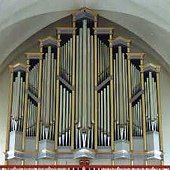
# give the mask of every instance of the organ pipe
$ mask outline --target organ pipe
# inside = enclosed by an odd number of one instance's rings
[[[111,108],[110,112],[111,114],[110,118],[111,124],[110,122],[111,128],[111,150],[114,150],[114,138],[115,140],[114,133],[114,106],[113,108],[114,100],[113,91],[114,93],[113,89],[114,90],[113,84],[113,80],[112,78],[114,74],[113,73],[113,47],[112,47],[110,42],[109,46],[110,66],[110,78],[111,76],[110,85],[110,96],[111,94],[110,99],[111,105],[110,103]],[[112,34],[110,34],[109,37],[110,41],[112,38]],[[109,66],[108,67],[109,69]],[[109,141],[109,138],[108,139]]]
[[[145,73],[145,78],[146,76],[144,84],[145,90],[145,101],[146,117],[147,129],[145,130],[150,131],[158,131],[158,116],[157,112],[158,114],[157,107],[157,92],[156,77],[155,77],[153,72],[149,72]]]
[[[94,117],[95,121],[94,130],[95,131],[94,136],[94,149],[97,150],[98,140],[98,115],[97,116],[98,112],[98,93],[96,89],[95,88],[94,105]],[[97,34],[94,34],[94,64],[95,62],[94,67],[94,86],[97,87],[98,83],[98,66],[97,62],[98,64],[97,48]],[[95,22],[94,25],[94,27],[97,27],[97,22]]]
[[[28,110],[27,112],[28,102],[28,91],[27,93],[28,90],[29,76],[28,72],[29,74],[29,64],[27,60],[27,68],[25,78],[25,89],[24,104],[24,115],[23,119],[24,117],[23,126],[23,130],[22,145],[22,150],[25,150],[25,145],[26,139],[25,141],[26,133],[26,126],[27,118],[26,120],[27,116],[27,114]]]
[[[82,44],[83,43],[82,45],[83,49],[82,47],[83,53],[82,51],[83,55],[82,53],[83,62],[82,60],[83,64],[83,69],[82,73],[83,71],[82,76],[83,76],[82,79],[83,79],[82,84],[83,97],[82,112],[83,113],[82,116],[82,127],[83,129],[87,129],[87,112],[86,108],[88,107],[87,102],[87,70],[86,72],[87,68],[87,64],[86,59],[87,59],[87,55],[86,51],[87,47],[86,44],[87,46],[87,37],[86,39],[87,33],[87,21],[85,18],[83,21],[83,29],[82,42],[83,40]]]
[[[74,21],[74,27],[65,29],[60,28],[60,32],[57,32],[57,40],[51,38],[50,44],[46,39],[41,42],[41,56],[37,57],[38,53],[27,61],[27,66],[30,65],[28,72],[19,69],[14,71],[12,80],[9,111],[10,110],[10,131],[19,131],[23,132],[23,151],[25,148],[25,137],[32,137],[36,136],[36,150],[39,150],[39,140],[55,140],[55,150],[59,147],[67,146],[74,150],[84,148],[93,149],[97,150],[98,146],[111,147],[111,151],[115,151],[115,141],[123,141],[125,140],[130,142],[130,150],[133,151],[133,137],[144,137],[144,148],[146,151],[146,132],[155,131],[160,132],[160,98],[158,90],[159,87],[158,82],[159,76],[154,68],[150,70],[140,61],[141,57],[133,58],[129,52],[129,41],[121,39],[123,42],[116,42],[113,38],[113,31],[108,33],[104,33],[107,29],[98,29],[96,20],[93,24],[89,19],[85,17],[79,22]],[[63,30],[68,33],[62,33]]]
[[[57,78],[56,83],[56,94],[55,92],[56,98],[56,103],[55,118],[55,138],[54,136],[55,142],[55,147],[54,147],[56,151],[58,148],[59,143],[58,141],[59,135],[58,130],[59,114],[59,87],[60,83],[59,85],[60,81],[59,83],[60,69],[60,57],[62,56],[59,56],[63,53],[61,53],[60,42],[60,34],[58,34],[57,37],[58,42],[57,45],[57,53],[56,57],[57,55],[56,64],[56,72],[55,74]]]
[[[91,92],[90,94],[91,88],[91,84],[90,86],[91,80],[91,72],[92,74],[90,63],[90,59],[91,61],[90,56],[90,47],[91,43],[90,39],[91,41],[90,36],[90,28],[88,28],[87,31],[87,43],[88,41],[87,47],[88,51],[87,49],[87,61],[88,59],[87,64],[87,68],[89,68],[89,72],[87,72],[87,85],[88,83],[87,90],[88,93],[87,96],[88,94],[87,99],[87,107],[88,105],[87,109],[87,113],[88,113],[87,119],[88,123],[87,123],[89,128],[90,126],[91,128],[91,113],[92,115],[91,108]]]

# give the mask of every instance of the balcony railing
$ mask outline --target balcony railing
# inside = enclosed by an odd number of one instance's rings
[[[124,165],[0,165],[0,170],[4,169],[7,170],[132,170],[130,169],[135,170],[162,170],[160,169],[170,170],[170,166],[158,165]]]

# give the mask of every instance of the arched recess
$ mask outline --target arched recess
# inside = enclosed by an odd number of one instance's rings
[[[8,15],[4,15],[4,17],[0,18],[1,25],[0,30],[0,49],[1,53],[0,64],[0,73],[9,61],[9,55],[12,54],[15,49],[25,41],[43,28],[60,19],[70,14],[74,11],[81,7],[86,6],[89,8],[94,9],[102,16],[122,26],[132,32],[148,45],[152,49],[151,53],[156,57],[157,56],[156,60],[160,61],[169,71],[170,63],[170,59],[169,57],[170,49],[168,48],[170,44],[169,39],[170,39],[169,28],[166,18],[159,14],[156,15],[154,9],[149,8],[152,4],[147,5],[146,7],[143,3],[141,4],[133,0],[126,2],[122,3],[122,1],[118,2],[108,0],[102,3],[100,0],[92,2],[88,0],[82,1],[77,2],[76,0],[70,1],[63,3],[56,3],[56,1],[51,0],[49,5],[46,1],[33,0],[25,4],[22,3],[18,0],[19,7],[13,11],[10,5],[5,8],[2,12],[6,13],[5,9],[6,10],[10,11]],[[163,14],[166,15],[168,10],[164,9]],[[163,6],[164,7],[169,4],[164,3]],[[143,49],[146,47],[142,45]],[[154,7],[156,3],[154,3],[153,6]]]

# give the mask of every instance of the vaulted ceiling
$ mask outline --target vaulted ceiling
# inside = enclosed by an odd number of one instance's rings
[[[149,46],[156,58],[168,70],[170,70],[170,0],[13,0],[9,1],[5,0],[0,0],[0,73],[2,70],[2,65],[6,64],[11,53],[25,41],[30,37],[43,28],[56,21],[83,7],[86,7],[97,12],[102,16],[134,33],[136,35]]]

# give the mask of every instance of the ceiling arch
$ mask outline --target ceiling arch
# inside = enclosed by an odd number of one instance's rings
[[[169,20],[170,12],[168,9],[170,8],[170,1],[168,0],[163,1],[155,0],[142,0],[144,1],[136,0],[118,0],[120,1],[112,0],[92,0],[52,0],[48,1],[44,0],[14,0],[10,2],[5,0],[1,0],[0,19],[0,49],[1,53],[0,58],[0,65],[4,64],[5,61],[7,61],[8,57],[16,48],[30,37],[43,28],[56,21],[68,15],[74,11],[80,8],[85,6],[97,12],[102,16],[122,26],[135,34],[142,40],[146,42],[158,55],[157,61],[158,59],[169,71],[170,65],[170,24]],[[0,71],[2,71],[3,67],[0,67]]]

